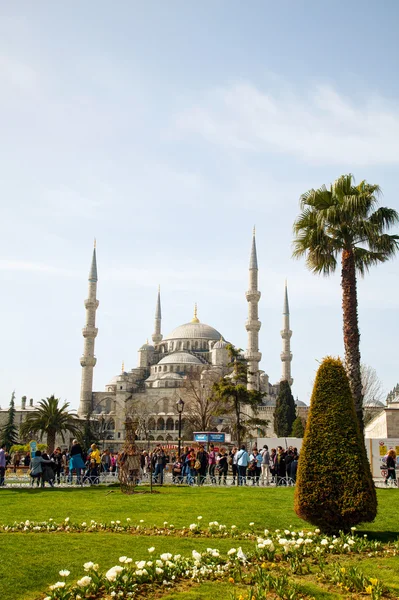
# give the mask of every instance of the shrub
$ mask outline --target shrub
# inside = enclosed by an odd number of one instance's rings
[[[295,493],[295,510],[298,516],[318,527],[326,533],[335,533],[340,530],[347,531],[350,527],[362,522],[375,520],[377,508],[377,498],[363,439],[361,436],[347,376],[340,359],[327,357],[321,365],[316,375],[305,433],[298,467],[297,482]]]
[[[304,427],[302,419],[298,416],[295,420],[293,424],[292,429],[291,436],[297,438],[303,438],[304,434]]]
[[[290,436],[293,424],[296,417],[296,410],[295,403],[288,380],[284,380],[280,382],[280,388],[276,403],[276,407],[274,413],[274,429],[277,437],[286,437]]]

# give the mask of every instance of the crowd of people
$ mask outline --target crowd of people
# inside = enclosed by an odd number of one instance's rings
[[[117,476],[123,465],[130,470],[129,478],[136,483],[148,481],[163,485],[166,468],[171,471],[173,484],[202,485],[206,482],[215,485],[233,485],[246,486],[290,485],[295,484],[299,458],[298,449],[292,446],[285,449],[280,446],[270,449],[265,445],[260,450],[256,446],[247,450],[245,445],[229,449],[217,448],[211,443],[207,451],[203,445],[196,447],[186,446],[180,456],[173,450],[165,449],[160,443],[152,450],[140,450],[133,444],[129,450],[118,453],[106,449],[102,451],[93,443],[88,452],[84,452],[76,438],[69,450],[58,447],[52,452],[36,451],[34,456],[17,452],[11,455],[6,452],[5,446],[0,447],[0,486],[5,486],[5,471],[8,466],[15,472],[21,466],[28,467],[31,485],[44,487],[46,483],[51,487],[63,483],[71,483],[97,485],[103,476],[109,474]],[[385,458],[387,472],[385,484],[392,480],[396,482],[396,453],[392,448]]]

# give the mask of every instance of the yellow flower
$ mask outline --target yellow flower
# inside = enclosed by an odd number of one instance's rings
[[[378,583],[378,579],[376,578],[370,578],[370,580],[369,580],[372,585],[372,586],[376,586]]]
[[[340,569],[341,573],[345,573],[346,572],[346,568],[344,567],[343,567]]]
[[[371,595],[373,590],[373,588],[371,584],[369,587],[368,585],[365,589],[366,593]]]
[[[261,565],[262,568],[266,568],[267,566],[267,565],[264,561]]]
[[[228,581],[231,583],[235,583],[235,582],[234,578],[231,577],[230,576]]]

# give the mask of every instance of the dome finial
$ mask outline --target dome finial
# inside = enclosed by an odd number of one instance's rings
[[[191,323],[200,323],[200,322],[197,316],[197,303],[195,303],[194,308],[194,315],[192,321],[191,319]]]
[[[122,374],[123,374],[125,370],[124,360],[123,362],[122,360],[122,372],[121,370]]]

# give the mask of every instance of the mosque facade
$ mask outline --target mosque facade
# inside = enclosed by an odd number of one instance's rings
[[[84,339],[84,350],[80,361],[82,370],[80,400],[78,413],[81,418],[91,414],[101,421],[101,430],[107,445],[117,449],[124,443],[126,417],[133,414],[138,424],[138,434],[143,439],[172,444],[178,440],[178,420],[177,403],[181,397],[186,404],[185,413],[189,409],[192,398],[189,383],[194,381],[198,395],[209,394],[212,383],[229,372],[228,342],[220,331],[199,321],[196,307],[191,321],[179,326],[164,337],[162,330],[161,296],[159,288],[156,304],[154,328],[150,343],[146,342],[139,349],[137,366],[126,371],[123,364],[121,373],[110,380],[103,391],[93,391],[93,376],[96,359],[94,352],[98,330],[96,326],[96,312],[98,308],[97,289],[98,278],[96,248],[94,248],[89,276],[88,297],[85,301],[86,323],[82,331]],[[265,395],[258,414],[269,421],[268,436],[273,435],[273,414],[280,383],[270,384],[268,375],[258,367],[262,357],[259,347],[259,331],[261,327],[257,308],[262,294],[258,289],[258,266],[255,234],[254,230],[249,265],[249,286],[245,295],[248,305],[248,317],[245,324],[248,340],[244,356],[248,364],[248,389],[261,390]],[[285,285],[283,310],[282,349],[281,355],[282,367],[281,380],[287,380],[292,386],[291,364],[292,360],[290,318],[287,285]],[[298,413],[306,417],[307,407],[304,403],[298,403]],[[219,430],[226,430],[226,422],[220,419]]]

